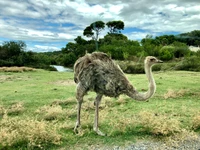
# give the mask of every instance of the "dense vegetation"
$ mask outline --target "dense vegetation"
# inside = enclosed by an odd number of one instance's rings
[[[87,52],[99,51],[104,52],[110,55],[113,59],[118,60],[128,61],[132,60],[138,62],[143,57],[148,55],[152,55],[157,57],[165,61],[183,60],[179,65],[175,67],[176,69],[187,70],[191,70],[200,71],[200,58],[200,52],[191,52],[188,47],[188,45],[196,46],[200,45],[200,30],[195,30],[191,32],[187,33],[183,33],[178,35],[166,35],[158,36],[154,38],[150,35],[148,35],[140,41],[131,40],[120,32],[124,29],[124,23],[121,21],[111,21],[105,24],[105,23],[101,21],[97,21],[84,28],[83,35],[91,38],[90,40],[86,40],[80,36],[74,39],[74,42],[70,42],[66,44],[66,47],[62,48],[61,51],[41,53],[37,53],[29,51],[26,51],[26,46],[25,42],[21,41],[7,41],[3,43],[0,47],[0,66],[27,66],[31,67],[40,68],[51,69],[49,66],[52,64],[67,66],[72,66],[78,57],[83,56]],[[101,34],[101,31],[105,29],[105,25],[110,30],[104,37],[99,39],[99,35]]]

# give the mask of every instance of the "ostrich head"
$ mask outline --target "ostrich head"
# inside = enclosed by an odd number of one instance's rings
[[[151,56],[147,56],[144,62],[145,62],[145,65],[148,65],[150,67],[157,63],[161,63],[164,62],[160,60],[155,57]]]

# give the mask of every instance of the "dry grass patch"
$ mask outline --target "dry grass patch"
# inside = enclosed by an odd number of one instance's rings
[[[3,116],[5,113],[5,109],[3,105],[0,105],[0,116]]]
[[[31,71],[35,71],[36,69],[28,67],[0,67],[0,71],[3,72],[24,72]]]
[[[2,116],[6,114],[7,115],[18,115],[24,112],[25,108],[24,109],[24,104],[21,102],[17,102],[15,103],[14,103],[10,106],[6,108],[5,106],[1,105],[0,106],[0,116]]]
[[[189,90],[183,89],[181,89],[177,91],[170,89],[164,94],[164,97],[165,99],[172,98],[182,97],[183,96],[187,93],[188,93]]]
[[[128,103],[128,102],[124,96],[120,96],[116,102],[116,104],[121,105]]]
[[[154,135],[159,135],[158,137],[168,146],[170,147],[177,148],[182,144],[189,143],[187,144],[191,144],[192,142],[196,142],[200,139],[198,139],[198,135],[194,132],[189,130],[190,129],[185,129],[181,127],[181,123],[176,119],[171,116],[167,116],[162,114],[159,114],[159,115],[152,112],[143,111],[139,113],[138,122],[142,127],[142,130],[150,133]],[[200,117],[194,118],[195,122],[199,122]],[[199,126],[200,128],[200,123],[195,125]]]
[[[141,124],[143,130],[155,135],[161,135],[165,136],[169,135],[173,135],[182,131],[181,127],[180,126],[180,122],[176,119],[170,118],[170,116],[169,116],[158,114],[152,113],[154,112],[141,111],[139,114],[139,119],[138,117],[139,124]]]
[[[198,136],[195,132],[184,129],[181,129],[183,130],[179,133],[175,134],[171,136],[166,137],[163,139],[165,144],[170,147],[175,148],[179,148],[182,144],[187,145],[191,145],[194,141],[194,143],[197,142],[198,142],[199,138],[198,140]]]
[[[29,118],[25,118],[21,119],[16,117],[15,118],[11,118],[5,115],[4,115],[3,119],[0,122],[0,149],[8,149],[12,147],[20,146],[22,148],[23,146],[29,149],[39,148],[42,149],[47,146],[50,145],[59,145],[61,142],[61,137],[62,136],[57,133],[57,127],[55,124],[43,121],[38,121],[34,119]]]
[[[57,105],[48,106],[46,105],[42,107],[37,110],[36,111],[37,114],[41,115],[41,119],[48,120],[61,120],[65,118],[66,111],[63,110],[61,106]]]
[[[195,130],[199,130],[200,128],[200,112],[196,114],[193,118],[192,124],[192,128]]]
[[[55,82],[51,82],[51,84],[54,84],[64,86],[70,86],[74,85],[75,86],[76,85],[74,81],[69,79],[67,80],[60,80]]]
[[[63,106],[73,104],[77,104],[77,100],[74,98],[69,98],[66,100],[56,100],[51,103],[51,105],[59,105]]]
[[[8,112],[5,112],[9,115],[13,115],[11,114],[17,115],[24,112],[25,108],[24,109],[24,104],[22,102],[18,102],[13,104],[6,110]]]
[[[129,117],[120,116],[120,118],[113,120],[114,119],[110,120],[109,124],[110,128],[110,133],[112,136],[115,135],[122,134],[126,134],[126,133],[131,131],[132,129],[133,131],[138,124],[137,123],[137,119],[135,117],[131,117],[127,118]],[[116,118],[119,116],[114,117]]]

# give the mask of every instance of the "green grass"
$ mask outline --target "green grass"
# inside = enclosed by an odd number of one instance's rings
[[[76,105],[75,92],[76,86],[73,81],[73,73],[70,72],[66,73],[52,72],[41,70],[24,72],[0,72],[0,133],[0,137],[4,137],[4,143],[0,145],[0,149],[10,149],[18,147],[22,149],[74,149],[91,149],[101,147],[111,147],[114,145],[124,146],[128,144],[136,142],[138,140],[147,140],[151,139],[164,141],[169,143],[170,139],[176,139],[173,137],[186,137],[179,135],[184,133],[190,135],[199,134],[200,124],[200,72],[175,71],[169,72],[154,72],[154,76],[157,84],[157,90],[154,96],[147,102],[138,102],[133,100],[128,97],[123,95],[118,98],[113,98],[103,97],[100,110],[100,129],[109,136],[104,137],[98,136],[92,131],[94,116],[94,109],[93,102],[96,94],[92,92],[85,96],[81,115],[82,127],[79,134],[75,135],[73,131],[76,119]],[[131,82],[139,91],[143,91],[147,90],[148,84],[145,74],[136,75],[128,74],[127,76]],[[16,126],[21,126],[23,123],[25,131],[17,128]],[[18,141],[11,137],[19,136],[16,134],[20,134]],[[38,130],[30,128],[35,125],[39,128]],[[17,125],[15,126],[11,123],[13,122]],[[12,129],[17,132],[11,132]],[[38,131],[41,131],[39,135]],[[28,125],[30,122],[31,126]]]

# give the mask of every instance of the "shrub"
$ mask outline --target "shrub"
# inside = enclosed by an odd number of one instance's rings
[[[21,102],[16,102],[18,103],[13,103],[12,105],[7,108],[2,105],[0,105],[0,116],[7,115],[17,115],[23,112],[24,112],[25,109],[23,103]]]
[[[18,102],[13,104],[8,108],[6,113],[9,115],[17,115],[21,113],[25,110],[24,106],[22,102]]]
[[[35,69],[34,68],[26,67],[0,67],[0,71],[5,72],[22,72],[31,71],[35,71]]]
[[[63,119],[65,113],[61,106],[59,105],[54,105],[52,106],[44,106],[37,110],[36,109],[36,113],[41,115],[42,117],[42,119],[47,120]]]
[[[173,135],[173,134],[181,132],[180,122],[178,120],[170,118],[170,117],[164,115],[158,114],[156,114],[152,112],[143,111],[139,113],[139,122],[141,125],[143,130],[148,132],[152,134],[159,135],[165,135],[163,136],[169,135]]]
[[[74,53],[69,53],[64,55],[63,62],[64,66],[68,66],[73,64],[73,62],[74,64],[77,58]]]
[[[0,106],[0,116],[3,116],[5,113],[5,109],[1,104]]]
[[[174,52],[175,48],[171,46],[165,46],[161,48],[159,52],[160,59],[163,60],[171,60],[174,56]]]
[[[20,148],[25,147],[29,149],[39,148],[40,149],[44,149],[44,147],[48,147],[50,145],[59,145],[61,141],[61,137],[62,136],[57,133],[57,128],[54,123],[50,123],[43,121],[38,121],[34,119],[28,118],[18,119],[20,118],[9,118],[8,116],[4,116],[0,123],[0,149],[12,149],[12,147],[16,149]]]
[[[145,73],[144,66],[144,64],[142,63],[135,63],[131,61],[119,61],[121,62],[117,62],[122,70],[124,71],[122,72],[136,74],[140,74]],[[162,65],[156,64],[158,65],[153,66],[152,70],[155,71],[160,71],[162,69]]]
[[[123,71],[126,73],[136,73],[134,74],[139,73],[144,73],[144,66],[142,64],[134,65],[130,64],[129,66],[128,64],[126,70]]]
[[[171,98],[175,98],[184,96],[188,91],[189,90],[181,89],[179,91],[175,91],[171,89],[170,88],[167,92],[167,93],[164,94],[164,98],[166,99]]]
[[[195,131],[196,130],[200,129],[200,113],[197,113],[193,118],[192,127]]]
[[[192,57],[188,57],[183,60],[182,61],[182,62],[178,64],[175,68],[176,70],[180,70],[193,71],[200,71],[200,58],[196,56],[190,56]]]

